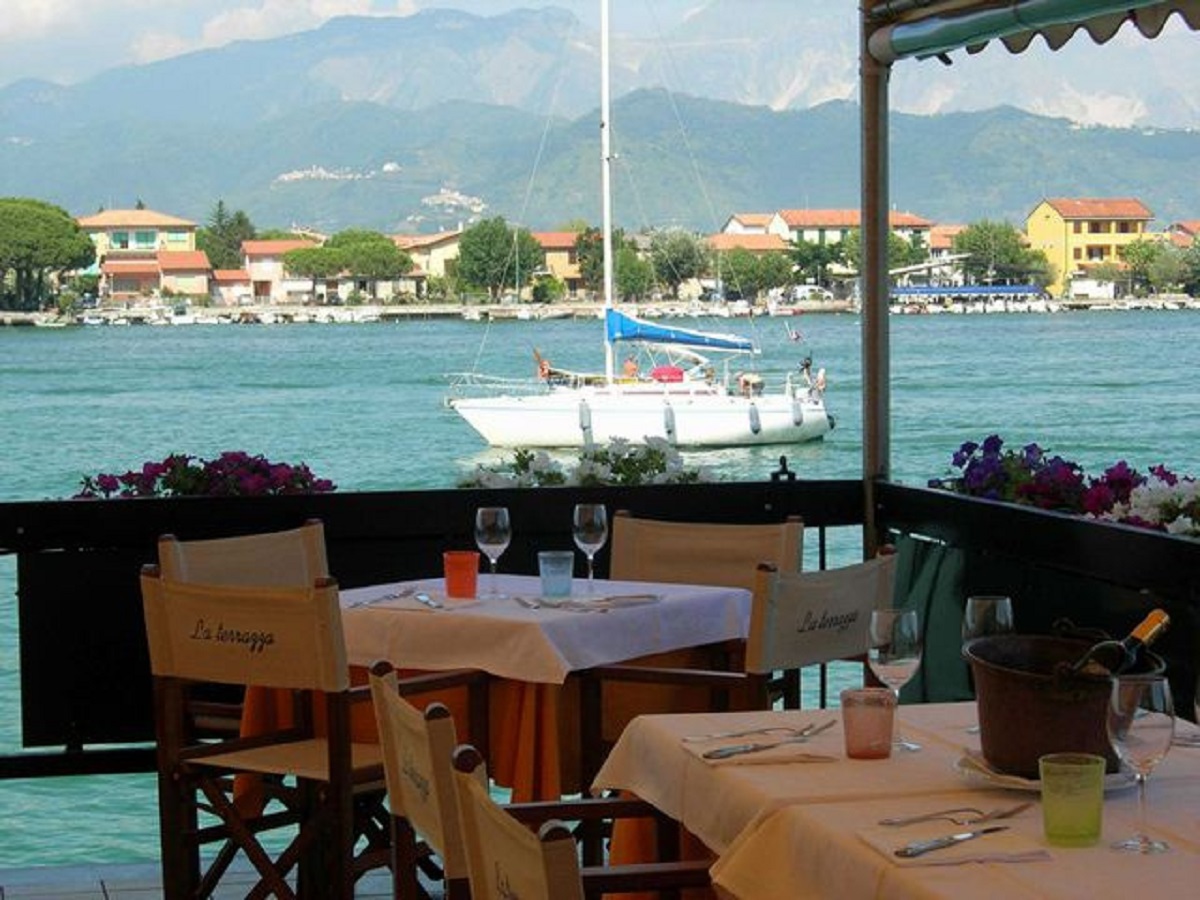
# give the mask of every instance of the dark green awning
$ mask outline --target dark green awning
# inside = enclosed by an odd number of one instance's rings
[[[871,7],[869,49],[873,58],[887,65],[902,58],[939,56],[963,48],[976,53],[992,40],[999,38],[1012,53],[1022,53],[1039,33],[1052,51],[1061,48],[1080,29],[1086,30],[1097,43],[1105,43],[1128,21],[1147,37],[1157,37],[1171,14],[1175,14],[1193,30],[1200,30],[1200,0],[974,0],[890,0]]]

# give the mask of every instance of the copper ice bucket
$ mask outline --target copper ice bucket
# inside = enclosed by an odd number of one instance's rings
[[[1118,760],[1111,749],[1105,729],[1106,708],[1110,694],[1110,680],[1107,676],[1071,673],[1068,667],[1090,648],[1090,641],[1062,637],[1011,635],[999,635],[971,640],[962,650],[971,667],[976,691],[982,753],[990,765],[1001,772],[1037,780],[1039,756],[1056,752],[1085,752],[1106,757],[1109,772],[1117,772]],[[1138,670],[1162,672],[1166,668],[1162,658],[1144,651]]]

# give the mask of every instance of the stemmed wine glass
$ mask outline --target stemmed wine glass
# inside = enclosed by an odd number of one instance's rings
[[[1139,829],[1133,836],[1110,845],[1115,849],[1148,854],[1165,852],[1171,848],[1165,841],[1152,838],[1145,833],[1146,811],[1145,795],[1148,776],[1169,751],[1174,733],[1174,713],[1170,686],[1165,676],[1149,674],[1125,674],[1112,678],[1112,690],[1107,710],[1106,725],[1109,741],[1120,760],[1132,770],[1137,780]]]
[[[967,597],[961,629],[962,640],[964,647],[968,642],[977,638],[1012,633],[1014,629],[1011,597],[999,595],[975,595]],[[968,733],[974,734],[980,731],[979,724],[974,724],[967,729]]]
[[[911,609],[877,609],[872,611],[869,628],[868,663],[875,676],[895,693],[898,701],[900,688],[910,680],[920,666],[922,655],[922,639],[916,611]],[[902,738],[899,733],[899,719],[897,715],[894,745],[905,750],[920,750],[920,745]]]
[[[499,596],[496,587],[496,573],[498,560],[509,546],[512,534],[508,510],[504,507],[482,507],[477,509],[475,520],[475,541],[480,551],[488,558],[490,565],[489,596],[495,598]]]
[[[588,593],[593,592],[593,564],[594,556],[606,543],[608,531],[606,509],[603,504],[578,504],[574,507],[573,520],[573,537],[577,547],[587,556]]]

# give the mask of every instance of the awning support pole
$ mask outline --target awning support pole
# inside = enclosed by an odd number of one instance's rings
[[[862,427],[863,440],[864,520],[864,553],[868,558],[874,555],[881,540],[876,519],[876,482],[890,479],[890,350],[888,316],[889,290],[888,263],[889,207],[888,135],[888,85],[891,67],[875,60],[869,52],[868,0],[860,0],[861,44],[860,52],[861,144],[861,162],[862,258],[860,262],[861,282],[861,331],[863,386]]]

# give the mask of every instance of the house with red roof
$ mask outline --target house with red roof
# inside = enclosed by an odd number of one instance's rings
[[[1174,245],[1182,249],[1187,249],[1195,245],[1198,237],[1200,237],[1200,219],[1173,222],[1169,225],[1166,231],[1169,241]]]
[[[198,257],[185,255],[196,253],[196,223],[148,209],[114,209],[76,218],[79,226],[93,242],[96,252],[95,264],[85,272],[100,275],[100,295],[107,297],[129,298],[155,294],[165,286],[187,288],[177,292],[192,294],[200,279],[195,267],[199,262]],[[166,254],[167,265],[174,267],[164,275],[161,254]],[[207,294],[207,283],[198,293]]]
[[[1059,198],[1045,198],[1037,204],[1027,217],[1025,231],[1031,248],[1045,253],[1055,272],[1055,281],[1046,287],[1054,298],[1070,295],[1073,281],[1089,280],[1089,270],[1100,264],[1123,265],[1121,253],[1123,249],[1133,243],[1150,238],[1149,226],[1154,214],[1137,198]]]
[[[829,244],[841,242],[850,232],[861,228],[861,212],[857,209],[784,209],[775,214],[768,231],[782,235],[790,244],[800,240],[814,244]],[[928,248],[932,221],[908,212],[890,211],[889,216],[890,229],[897,235],[909,241],[919,240]]]
[[[420,296],[425,295],[427,280],[432,277],[444,278],[453,267],[458,258],[462,228],[430,234],[392,234],[391,239],[399,249],[409,254],[413,264],[412,269],[398,284],[400,292]]]
[[[210,279],[210,296],[214,305],[227,306],[249,305],[253,299],[250,275],[245,269],[217,269],[212,272]]]
[[[271,239],[267,240],[246,240],[242,242],[243,268],[249,276],[252,299],[254,303],[267,304],[299,303],[314,302],[312,280],[306,277],[296,277],[286,271],[283,261],[284,254],[292,250],[319,246],[315,241],[307,239]]]
[[[540,267],[565,284],[568,295],[575,295],[584,287],[576,247],[578,233],[573,231],[559,231],[557,232],[534,232],[533,237],[537,240],[543,251],[543,259],[540,263]]]

